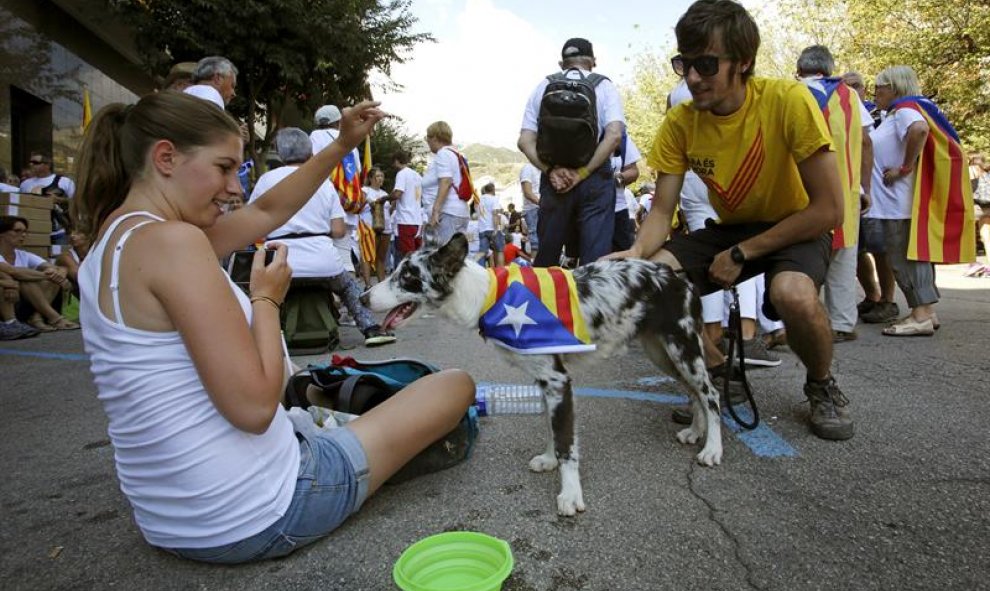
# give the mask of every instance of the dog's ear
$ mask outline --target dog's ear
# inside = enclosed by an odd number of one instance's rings
[[[430,256],[431,262],[438,266],[445,274],[452,277],[463,267],[465,259],[468,253],[468,245],[466,237],[461,233],[456,233],[449,241]]]

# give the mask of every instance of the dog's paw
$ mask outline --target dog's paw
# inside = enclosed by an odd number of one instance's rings
[[[572,517],[578,512],[584,512],[586,508],[583,499],[582,491],[579,489],[576,491],[562,491],[557,497],[558,514],[562,516]]]
[[[677,438],[680,443],[685,444],[694,444],[698,442],[704,434],[696,431],[691,427],[683,429],[677,433]]]
[[[547,472],[556,469],[558,465],[558,461],[554,454],[540,454],[532,458],[529,463],[529,469],[534,472]]]
[[[705,446],[696,457],[699,464],[710,467],[721,464],[722,452],[721,447],[709,446]]]

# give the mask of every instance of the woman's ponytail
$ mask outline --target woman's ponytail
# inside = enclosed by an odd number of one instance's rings
[[[128,192],[132,179],[125,167],[121,152],[121,130],[132,107],[121,103],[113,103],[100,110],[88,126],[80,151],[78,168],[79,174],[76,195],[71,201],[71,213],[76,229],[93,242],[107,216],[122,203]]]

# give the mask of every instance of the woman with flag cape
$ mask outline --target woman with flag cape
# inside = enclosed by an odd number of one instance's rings
[[[873,189],[873,216],[882,220],[887,252],[898,284],[907,299],[911,313],[883,330],[885,336],[931,336],[940,325],[933,306],[940,300],[934,274],[934,263],[972,262],[975,257],[975,237],[972,191],[966,176],[966,164],[957,133],[936,105],[921,94],[916,74],[909,66],[893,66],[882,71],[876,78],[876,102],[887,114],[880,126],[870,133],[874,148]]]

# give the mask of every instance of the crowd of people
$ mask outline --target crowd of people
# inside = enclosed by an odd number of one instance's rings
[[[424,135],[432,157],[421,176],[403,149],[390,156],[396,180],[387,188],[380,167],[362,173],[358,148],[385,113],[368,101],[346,109],[326,104],[314,112],[312,133],[291,126],[278,131],[274,144],[281,164],[262,174],[246,192],[240,175],[246,129],[224,110],[236,91],[238,69],[219,56],[173,67],[164,91],[101,109],[88,129],[78,161],[78,185],[51,170],[50,156],[32,153],[32,177],[17,189],[52,194],[58,207],[72,203],[74,221],[51,236],[73,244],[56,263],[23,256],[18,246],[30,222],[13,216],[0,219],[1,338],[76,328],[53,304],[59,293],[77,290],[85,348],[109,423],[121,487],[148,543],[193,560],[234,563],[284,555],[331,532],[394,472],[456,424],[473,400],[474,384],[466,372],[450,370],[422,379],[343,428],[300,434],[280,404],[288,365],[278,316],[292,278],[325,278],[371,347],[396,341],[361,303],[359,295],[402,259],[422,247],[444,244],[460,231],[476,239],[471,254],[482,264],[580,265],[625,256],[659,261],[686,275],[701,294],[706,364],[712,377],[738,384],[738,368],[727,359],[723,340],[730,290],[739,297],[745,364],[772,367],[782,362],[772,349],[787,344],[804,366],[809,428],[819,438],[842,441],[855,435],[849,400],[832,374],[833,344],[855,339],[857,322],[884,323],[883,336],[932,336],[939,327],[934,264],[973,261],[977,222],[985,246],[990,240],[990,163],[973,158],[970,174],[977,196],[938,183],[936,171],[959,165],[958,137],[906,66],[891,66],[875,77],[875,102],[868,101],[863,77],[851,71],[838,78],[829,49],[813,45],[796,57],[796,81],[756,77],[759,32],[749,12],[731,0],[697,0],[677,23],[673,70],[684,80],[669,94],[668,111],[644,159],[657,177],[639,180],[643,155],[627,133],[621,97],[611,80],[597,72],[593,43],[577,37],[564,42],[557,71],[538,82],[524,108],[518,147],[528,160],[519,177],[524,202],[503,208],[494,183],[486,183],[476,199],[462,189],[471,180],[448,123],[436,120]],[[234,285],[216,262],[261,238],[267,245],[255,254],[248,295]],[[901,318],[894,297],[895,284],[903,293],[910,312]],[[690,411],[678,410],[673,419],[691,421]],[[855,276],[867,296],[858,303]],[[264,250],[275,250],[274,261],[265,265]]]

